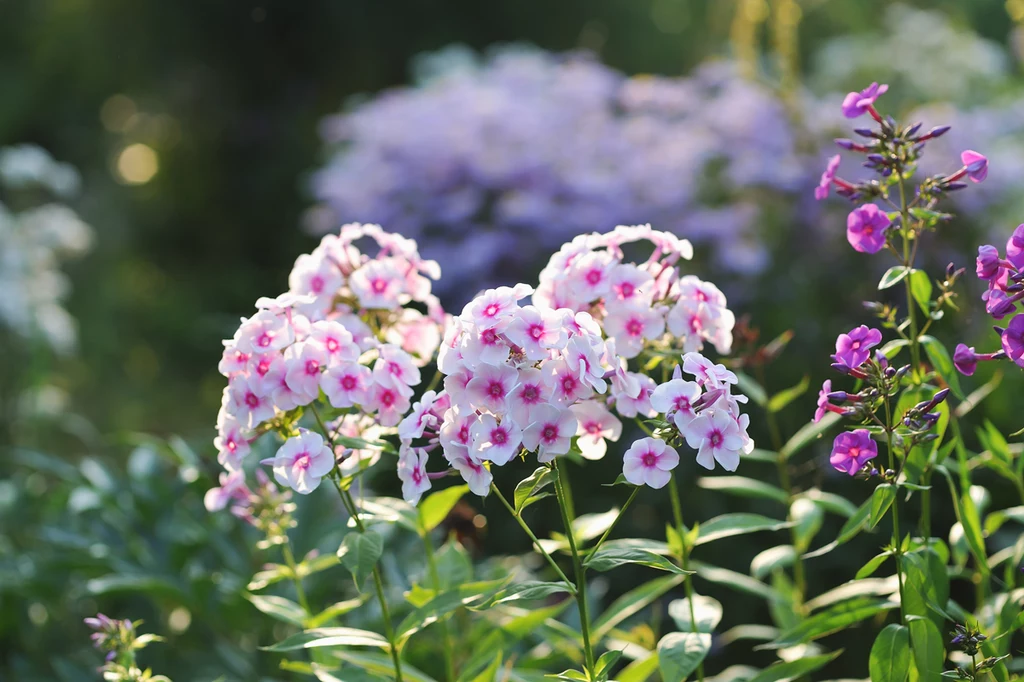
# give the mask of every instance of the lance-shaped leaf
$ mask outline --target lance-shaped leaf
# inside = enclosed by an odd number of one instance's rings
[[[761,531],[772,531],[790,527],[792,523],[752,513],[734,513],[721,515],[701,524],[696,544],[699,545],[723,538]]]
[[[869,665],[870,679],[874,682],[904,682],[908,676],[911,662],[910,639],[909,630],[904,626],[896,624],[888,624],[877,636],[870,652]]]
[[[677,632],[665,635],[659,642],[657,646],[659,666],[663,680],[685,680],[698,666],[706,656],[711,644],[711,635],[706,633]]]
[[[389,650],[388,641],[378,633],[352,628],[338,627],[312,629],[297,633],[276,644],[261,649],[268,651],[279,652],[324,647],[374,647]]]
[[[365,532],[351,531],[345,536],[339,549],[337,555],[341,562],[353,575],[356,585],[360,589],[366,579],[372,572],[383,551],[383,539],[379,534],[371,530]]]

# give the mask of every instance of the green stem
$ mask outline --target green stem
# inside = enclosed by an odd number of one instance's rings
[[[903,265],[907,268],[913,268],[913,260],[910,247],[910,234],[911,230],[909,208],[906,198],[906,192],[902,173],[902,169],[898,169],[898,186],[900,195],[901,219],[902,224],[901,233],[903,241],[902,247],[903,255]],[[914,300],[912,290],[911,278],[909,273],[904,279],[907,302],[907,313],[910,329],[910,350],[915,377],[920,369],[919,344]]]
[[[576,589],[573,583],[558,566],[554,559],[543,547],[540,541],[519,514],[516,513],[514,509],[492,481],[491,489],[523,530],[528,535],[538,551],[544,557],[560,578],[570,589],[570,593],[575,594]]]
[[[631,494],[620,510],[618,514],[608,528],[602,535],[594,546],[589,551],[590,555],[596,554],[611,532],[615,527],[637,495],[640,489],[639,486],[635,486]]]
[[[900,598],[900,621],[901,625],[906,623],[903,569],[902,554],[902,539],[899,527],[899,515],[898,510],[899,502],[897,494],[892,503],[893,528],[892,539],[894,555],[897,571],[897,575]],[[897,467],[895,454],[893,446],[893,435],[892,418],[889,397],[886,390],[884,400],[886,416],[886,424],[887,446],[889,462],[889,468],[896,472]]]
[[[452,635],[448,619],[443,619],[441,623],[443,632],[443,643],[446,673],[446,679],[450,682],[456,681],[456,675]],[[442,586],[436,560],[434,548],[428,531],[422,535],[432,586],[436,593],[440,594]]]
[[[283,556],[286,564],[289,568],[296,591],[299,604],[304,611],[307,618],[312,615],[302,583],[302,581],[298,573],[298,566],[291,549],[289,541],[285,537],[285,541],[282,545]]]
[[[379,566],[375,562],[372,573],[377,601],[381,609],[386,638],[389,643],[389,651],[392,659],[395,672],[395,682],[403,682],[400,652],[396,644],[393,626],[381,576]],[[349,491],[342,487],[336,474],[338,470],[336,465],[329,476],[340,496],[343,504],[356,525],[358,532],[363,533],[367,530],[359,515],[357,507]],[[311,403],[309,407],[333,452],[335,448],[334,441],[315,405]]]
[[[680,539],[681,547],[681,556],[678,557],[684,570],[689,570],[689,549],[686,544],[685,537],[686,530],[684,525],[676,478],[673,471],[669,486],[670,496],[677,533]],[[700,634],[695,613],[694,598],[694,591],[691,574],[687,573],[684,578],[684,584],[690,611],[691,627],[693,633]],[[697,671],[698,675],[698,682],[704,682],[704,673],[703,660],[698,665]]]
[[[594,679],[596,675],[596,668],[593,647],[591,642],[588,609],[586,593],[586,581],[572,526],[573,516],[571,496],[567,478],[560,463],[560,458],[556,457],[555,464],[556,478],[555,482],[556,494],[570,548],[576,582],[576,599],[580,616],[586,671],[589,679]]]

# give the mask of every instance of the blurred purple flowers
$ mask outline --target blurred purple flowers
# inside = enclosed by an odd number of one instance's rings
[[[768,254],[757,235],[759,210],[746,190],[765,187],[795,193],[807,179],[784,107],[768,89],[740,77],[728,62],[709,63],[687,78],[627,77],[584,54],[557,55],[520,47],[497,52],[482,60],[453,48],[425,59],[427,76],[418,87],[391,90],[324,121],[321,132],[334,153],[313,178],[313,193],[322,204],[310,212],[307,228],[320,234],[346,221],[379,221],[420,242],[424,256],[441,262],[448,294],[466,298],[476,288],[506,280],[531,267],[545,254],[579,233],[643,221],[712,247],[713,256],[730,272],[756,272],[767,265]]]

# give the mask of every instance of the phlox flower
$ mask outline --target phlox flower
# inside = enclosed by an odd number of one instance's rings
[[[724,409],[710,409],[702,412],[694,419],[688,423],[682,431],[688,445],[698,451],[696,461],[703,467],[710,470],[714,468],[716,461],[727,471],[735,471],[739,465],[740,453],[746,445],[740,425],[730,412]]]
[[[355,363],[347,363],[330,366],[320,377],[320,388],[327,397],[331,405],[336,408],[345,408],[357,405],[365,405],[369,400],[369,390],[372,384],[372,372],[368,367]]]
[[[576,335],[569,339],[563,352],[562,356],[569,367],[577,370],[579,380],[583,383],[599,393],[606,393],[607,387],[604,377],[605,371],[601,363],[600,353],[586,336]],[[595,338],[600,339],[599,335]]]
[[[477,408],[499,416],[505,414],[509,408],[509,397],[518,384],[519,374],[511,365],[503,364],[498,366],[483,364],[476,371],[466,387],[464,401],[467,401]]]
[[[472,333],[464,333],[461,340],[460,353],[461,359],[466,366],[474,370],[483,364],[496,366],[504,363],[509,357],[510,347],[496,327],[487,327],[480,329],[474,329]]]
[[[886,232],[893,223],[887,214],[879,209],[876,204],[867,204],[856,208],[848,215],[847,224],[847,238],[850,244],[856,251],[873,254],[881,250],[886,245]]]
[[[614,442],[618,440],[622,431],[622,422],[614,416],[603,403],[596,400],[588,400],[568,407],[578,421],[577,435],[579,436],[577,443],[583,457],[592,460],[597,460],[603,458],[607,449],[606,439]]]
[[[403,308],[395,322],[385,330],[385,338],[388,343],[399,347],[413,357],[413,363],[419,367],[423,367],[431,361],[434,351],[438,349],[441,339],[440,329],[438,323],[417,310],[409,308]]]
[[[250,493],[245,483],[245,474],[240,469],[228,472],[221,472],[219,476],[219,486],[209,489],[204,496],[204,505],[208,511],[212,512],[222,510],[233,500],[241,501],[247,499]]]
[[[531,305],[523,307],[516,312],[505,331],[505,336],[523,351],[527,358],[532,361],[539,361],[549,357],[551,348],[564,346],[567,336],[563,323],[563,317],[555,310],[541,309]]]
[[[314,300],[298,307],[305,312],[323,314],[330,310],[335,296],[343,283],[342,273],[321,251],[308,254],[302,254],[296,260],[288,280],[290,291],[297,294],[311,295]]]
[[[701,387],[696,382],[686,381],[680,378],[671,380],[656,387],[651,395],[650,404],[658,413],[666,415],[666,419],[671,419],[681,432],[697,417],[693,405],[702,394]]]
[[[405,278],[394,262],[388,259],[377,259],[369,261],[353,272],[349,276],[348,284],[362,307],[369,309],[377,309],[394,310],[400,306],[400,296],[405,292]]]
[[[411,504],[417,504],[424,492],[430,489],[431,485],[426,469],[428,457],[426,450],[422,448],[413,448],[403,444],[400,449],[397,471],[398,477],[402,482],[402,491],[404,500]]]
[[[242,426],[234,417],[223,421],[218,430],[219,434],[214,440],[214,444],[218,451],[222,466],[232,471],[240,468],[242,459],[250,452],[250,444],[244,434]]]
[[[829,191],[841,161],[840,155],[834,155],[829,160],[825,170],[822,174],[818,185],[815,189],[815,199],[820,201],[828,197]]]
[[[825,415],[827,411],[831,411],[832,407],[827,395],[832,392],[831,380],[825,380],[818,394],[817,401],[817,406],[813,418],[814,423],[820,422]]]
[[[487,290],[468,303],[460,316],[463,321],[473,324],[481,328],[493,328],[499,332],[503,331],[511,321],[514,312],[518,312],[518,301],[533,292],[532,288],[525,285],[518,285],[514,287],[501,287]]]
[[[327,367],[329,360],[328,353],[318,344],[310,342],[299,342],[286,349],[285,354],[286,371],[285,376],[285,381],[288,387],[302,399],[304,405],[318,398],[322,371]]]
[[[1007,328],[1002,334],[1001,341],[1003,349],[1009,359],[1019,366],[1024,367],[1024,315],[1017,314],[1010,322]]]
[[[218,370],[223,376],[230,377],[235,374],[247,371],[252,354],[244,351],[239,348],[234,340],[224,342],[225,346],[220,362],[218,364]]]
[[[368,402],[364,407],[367,411],[372,412],[376,411],[381,425],[390,427],[398,424],[410,406],[409,397],[397,389],[391,386],[374,383],[370,390],[370,397]]]
[[[1002,262],[998,249],[994,246],[990,245],[983,245],[978,247],[978,255],[976,261],[976,273],[979,278],[983,280],[990,281],[998,277],[1001,273],[1003,269]]]
[[[481,460],[489,461],[499,466],[506,464],[516,455],[522,442],[522,429],[512,419],[506,419],[499,423],[493,415],[485,414],[480,416],[470,428],[470,454]]]
[[[261,310],[251,317],[243,321],[236,336],[238,348],[244,352],[257,353],[262,353],[274,350],[280,350],[293,343],[295,339],[294,330],[286,317],[267,310]]]
[[[470,428],[476,421],[476,413],[464,413],[458,406],[454,406],[445,412],[444,417],[439,433],[439,439],[446,457],[450,459],[457,454],[467,455],[471,442]]]
[[[576,416],[571,410],[547,404],[539,407],[534,414],[534,420],[523,433],[523,445],[530,451],[537,451],[538,461],[542,463],[551,461],[556,455],[564,455],[569,451],[572,437],[577,433],[578,423]]]
[[[306,343],[319,348],[325,352],[328,358],[328,365],[357,362],[360,356],[361,352],[352,335],[340,322],[333,320],[322,320],[312,323],[309,337],[306,339]]]
[[[553,387],[553,398],[556,402],[567,405],[591,397],[594,392],[590,386],[582,381],[580,377],[580,371],[572,367],[564,360],[556,360],[545,365],[545,370]]]
[[[511,391],[508,397],[509,408],[513,418],[520,424],[531,424],[538,407],[549,404],[552,393],[552,389],[543,373],[538,369],[530,367],[518,371],[515,388]]]
[[[1006,255],[1007,259],[1014,267],[1019,269],[1024,268],[1024,223],[1017,226],[1014,231],[1008,239],[1006,246]]]
[[[867,462],[877,457],[877,444],[872,440],[869,432],[865,429],[858,429],[853,431],[841,433],[835,438],[830,459],[832,466],[839,471],[853,476],[859,472]]]
[[[652,404],[653,393],[657,386],[656,382],[648,376],[636,373],[627,373],[632,381],[636,382],[637,388],[634,396],[625,391],[616,391],[613,378],[613,389],[615,410],[621,417],[632,418],[639,416],[652,417],[659,411]]]
[[[654,279],[652,275],[632,263],[620,263],[613,268],[609,276],[610,291],[605,301],[606,308],[613,309],[622,306],[650,305],[654,295]]]
[[[410,355],[397,346],[386,344],[380,347],[379,351],[380,355],[374,364],[373,371],[373,376],[376,383],[394,388],[407,397],[413,394],[411,387],[420,383],[421,379],[421,374]]]
[[[275,387],[283,381],[287,370],[287,366],[283,354],[279,352],[270,352],[251,356],[247,370],[250,384],[256,391],[264,395],[268,395],[272,393]]]
[[[278,450],[275,457],[263,460],[262,464],[272,465],[275,478],[280,485],[289,487],[301,494],[307,494],[318,488],[322,477],[328,474],[335,466],[335,455],[319,434],[300,428],[298,435],[289,438]]]
[[[869,328],[865,325],[860,325],[849,332],[838,336],[836,342],[836,353],[832,356],[835,362],[841,363],[851,368],[856,368],[863,364],[870,356],[870,350],[881,342],[882,336],[880,330]]]
[[[274,404],[269,397],[254,390],[246,376],[236,375],[230,379],[227,389],[230,393],[234,416],[240,424],[249,429],[253,429],[263,422],[273,417],[275,413]]]
[[[694,376],[697,383],[705,388],[722,388],[728,385],[738,385],[738,377],[723,365],[714,363],[698,352],[690,352],[682,355],[682,370]]]
[[[959,372],[967,376],[973,375],[976,369],[978,360],[978,356],[973,347],[969,347],[965,344],[961,343],[956,346],[953,356],[953,361],[955,366]]]
[[[445,452],[446,457],[451,465],[457,470],[468,485],[471,492],[482,497],[487,495],[494,477],[483,461],[468,453],[460,451],[452,454]]]
[[[430,413],[437,398],[437,392],[432,390],[424,393],[420,400],[414,403],[411,412],[398,424],[398,436],[403,441],[410,441],[422,437],[426,428],[437,425],[437,417]]]
[[[961,154],[961,158],[966,173],[970,180],[976,183],[981,183],[987,178],[988,170],[988,160],[984,155],[972,150],[965,150]]]
[[[671,471],[679,465],[679,454],[663,440],[647,437],[635,441],[625,453],[623,461],[623,475],[628,482],[634,485],[647,485],[652,488],[659,489],[668,484],[671,479]]]
[[[877,98],[883,94],[888,90],[888,85],[874,82],[869,86],[860,92],[850,92],[844,99],[842,106],[842,112],[846,118],[857,118],[865,113],[872,112],[874,116],[878,117],[873,111],[873,105]]]
[[[604,320],[604,328],[606,333],[615,340],[618,351],[621,356],[628,359],[635,357],[642,351],[646,340],[658,338],[664,333],[665,327],[664,315],[661,311],[648,307],[640,301],[637,306],[624,306],[618,307],[608,313]]]

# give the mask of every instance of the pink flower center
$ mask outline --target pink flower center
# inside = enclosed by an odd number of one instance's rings
[[[326,341],[325,346],[329,353],[333,353],[338,350],[339,344],[337,340],[329,337]]]
[[[310,359],[305,364],[305,373],[308,375],[315,375],[319,373],[320,366],[318,361]]]
[[[324,287],[324,282],[322,276],[316,275],[311,279],[310,284],[312,291],[317,294],[321,293]]]
[[[680,396],[673,401],[673,405],[675,410],[683,412],[689,412],[691,407],[690,402],[686,397]]]
[[[502,445],[506,444],[508,440],[508,436],[504,429],[500,428],[492,430],[491,435],[491,442],[495,445]]]
[[[423,479],[423,473],[421,469],[417,468],[412,470],[411,478],[417,485],[421,483]]]
[[[850,458],[855,459],[859,456],[860,452],[860,447],[850,447],[847,454]]]
[[[529,336],[535,341],[539,341],[544,333],[544,329],[543,325],[539,324],[533,324],[529,326],[528,331]]]
[[[463,425],[460,429],[457,435],[457,441],[463,445],[468,444],[470,437],[469,429],[467,425]]]
[[[539,392],[536,386],[532,385],[526,385],[521,392],[520,396],[523,401],[529,403],[534,403],[538,401],[539,397]]]
[[[377,278],[370,280],[370,286],[372,291],[377,294],[380,294],[386,291],[388,284],[386,280]]]
[[[637,337],[642,335],[644,327],[641,321],[635,318],[631,318],[625,326],[626,333],[632,336]]]
[[[486,329],[481,332],[481,340],[483,344],[489,346],[496,345],[498,339],[497,334],[494,329]]]
[[[272,341],[272,336],[267,332],[262,332],[257,338],[257,345],[264,348],[269,346]]]
[[[268,358],[262,358],[259,362],[256,367],[256,371],[258,375],[262,377],[266,375],[269,371],[271,364],[271,360]]]
[[[601,282],[603,275],[602,271],[597,269],[593,269],[588,271],[585,277],[587,281],[590,285],[595,286]]]
[[[357,386],[357,381],[355,377],[351,375],[345,375],[341,380],[340,384],[344,390],[349,391],[354,390]]]
[[[707,295],[701,290],[697,290],[696,295],[696,299],[700,302],[706,302],[708,299]]]
[[[561,381],[561,385],[562,389],[565,394],[570,394],[574,392],[577,386],[577,380],[572,375],[568,375],[563,377]]]
[[[311,463],[311,458],[307,452],[302,452],[295,458],[294,463],[294,467],[299,469],[306,470],[308,469]]]
[[[861,346],[861,342],[859,341],[853,341],[851,344],[851,349],[854,350],[858,350]]]
[[[557,439],[558,435],[558,430],[556,426],[549,424],[544,427],[542,431],[542,438],[545,443],[550,443]]]
[[[698,315],[694,315],[690,317],[689,325],[692,333],[698,333],[703,329],[703,325]]]
[[[398,363],[391,360],[388,364],[388,370],[391,375],[396,377],[400,377],[403,373],[402,366]]]
[[[245,402],[247,406],[254,409],[259,406],[260,402],[260,398],[251,392],[246,394],[245,398]]]
[[[484,315],[487,317],[493,317],[499,313],[501,307],[494,303],[492,303],[484,308]]]
[[[392,391],[388,390],[383,392],[380,396],[380,401],[383,406],[390,408],[395,402],[395,395]]]
[[[714,448],[718,448],[723,443],[723,437],[720,431],[716,429],[711,433],[709,437],[709,441]]]
[[[499,381],[493,381],[489,383],[487,391],[488,395],[494,398],[502,398],[505,394],[505,390],[503,386]]]
[[[635,289],[632,283],[627,282],[623,282],[619,288],[619,293],[622,298],[629,298],[633,296]]]
[[[600,422],[593,421],[586,424],[584,428],[587,433],[596,436],[600,434],[602,430],[602,426]]]
[[[652,468],[656,466],[658,459],[657,454],[652,451],[648,451],[642,455],[641,460],[644,467],[648,468]]]

